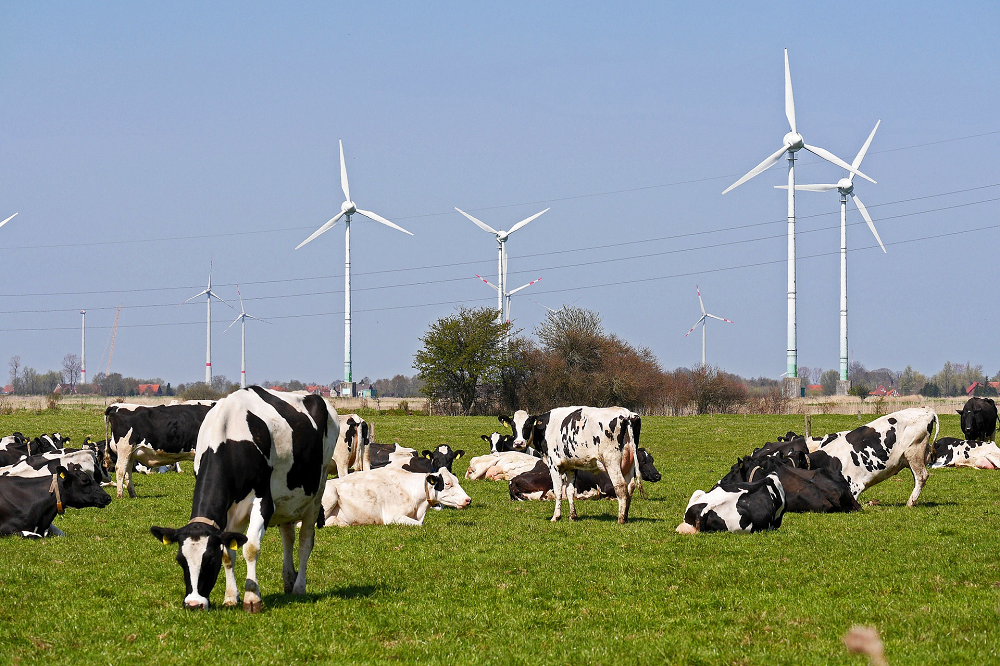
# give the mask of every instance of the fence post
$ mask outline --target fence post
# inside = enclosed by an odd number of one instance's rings
[[[804,436],[807,438],[811,437],[811,415],[807,413],[804,418]]]

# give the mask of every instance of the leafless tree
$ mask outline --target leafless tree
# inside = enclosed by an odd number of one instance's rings
[[[75,354],[70,353],[65,356],[62,363],[62,378],[64,382],[75,386],[79,380],[81,367],[79,357]]]
[[[9,362],[11,383],[16,393],[19,377],[19,372],[21,365],[21,360],[19,354],[11,357]]]

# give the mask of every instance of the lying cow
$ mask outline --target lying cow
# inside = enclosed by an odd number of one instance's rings
[[[320,396],[273,392],[255,385],[235,392],[219,401],[208,413],[198,435],[195,462],[196,479],[189,523],[178,529],[152,526],[151,533],[165,544],[177,543],[177,560],[183,571],[185,587],[184,607],[206,610],[221,567],[225,567],[226,587],[224,606],[236,606],[240,601],[233,565],[236,549],[241,546],[248,567],[243,604],[244,610],[255,613],[264,608],[256,573],[261,540],[268,525],[280,527],[284,554],[282,573],[285,594],[304,595],[306,588],[306,569],[317,525],[322,526],[322,493],[327,471],[339,433],[339,417]],[[295,523],[301,521],[298,549],[298,573],[293,564]]]
[[[475,457],[471,459],[465,475],[466,479],[477,480],[481,479],[509,481],[517,476],[531,471],[541,461],[533,456],[517,451],[506,451],[508,452],[494,453]]]
[[[961,410],[956,410],[960,417],[961,428],[966,440],[988,441],[993,440],[997,429],[998,413],[995,401],[990,398],[971,397],[965,404]]]
[[[66,508],[106,507],[111,501],[110,495],[104,492],[91,474],[79,469],[69,470],[59,465],[54,472],[32,478],[16,477],[0,477],[0,536],[17,535],[28,537],[41,537],[53,529],[52,522],[57,514],[62,514]]]
[[[946,437],[940,439],[935,442],[931,468],[958,467],[968,467],[982,469],[1000,469],[1000,448],[993,442],[960,440],[956,438]]]
[[[371,443],[368,448],[370,453],[369,458],[369,469],[374,469],[386,466],[395,463],[398,467],[417,453],[416,449],[404,447],[397,443],[390,445]]]
[[[50,435],[42,435],[30,440],[25,437],[20,433],[16,433],[3,439],[0,448],[0,466],[8,466],[30,456],[60,451],[65,444],[71,440],[65,438],[58,433],[54,433]]]
[[[0,468],[0,476],[15,476],[25,478],[32,478],[44,476],[51,476],[61,466],[71,470],[81,470],[90,475],[99,483],[105,478],[104,469],[99,465],[96,455],[93,451],[85,449],[65,452],[54,452],[27,457],[14,464]]]
[[[335,473],[341,477],[346,476],[352,467],[356,472],[364,469],[364,463],[366,455],[370,458],[370,454],[367,450],[369,443],[369,424],[356,414],[340,415],[340,435],[337,441],[329,471],[330,475]]]
[[[410,472],[430,474],[444,467],[451,473],[454,460],[461,457],[465,454],[464,450],[452,450],[446,443],[437,447],[433,451],[423,450],[419,456],[414,452],[407,460],[397,453],[393,455],[389,465],[399,467]]]
[[[708,492],[696,490],[688,503],[683,521],[676,529],[677,533],[686,534],[720,531],[735,532],[753,532],[780,528],[785,508],[785,493],[777,474],[770,474],[762,479],[752,482],[740,482],[715,487]]]
[[[538,460],[534,468],[511,479],[509,485],[510,498],[517,501],[532,500],[553,500],[554,496],[551,478],[546,463]],[[604,470],[597,473],[582,470],[577,472],[576,481],[576,489],[577,499],[616,499],[614,487],[610,477]],[[637,449],[641,476],[643,481],[656,482],[661,481],[661,476],[653,463],[653,457],[642,447]],[[623,458],[623,474],[627,473],[632,460]]]
[[[786,511],[795,513],[808,512],[826,513],[831,512],[848,512],[860,510],[860,506],[853,494],[850,486],[841,473],[827,469],[802,469],[790,464],[791,459],[782,459],[775,456],[765,456],[758,458],[748,456],[737,461],[730,471],[717,485],[728,486],[735,482],[752,482],[771,474],[776,474],[782,485],[785,496]]]
[[[520,441],[540,451],[548,465],[553,484],[555,510],[551,520],[558,521],[561,517],[564,474],[567,488],[566,496],[570,509],[570,520],[576,520],[575,499],[576,472],[581,469],[596,472],[602,464],[611,477],[619,503],[618,523],[626,523],[633,490],[641,481],[637,452],[641,423],[639,415],[620,407],[607,408],[577,407],[556,408],[544,414],[528,418],[523,425]],[[627,474],[622,474],[622,462],[626,449],[630,450],[632,464]]]
[[[843,476],[848,482],[855,499],[867,489],[909,467],[914,476],[914,489],[906,504],[913,507],[929,475],[926,467],[939,426],[938,417],[931,407],[917,407],[903,410],[881,417],[865,425],[848,432],[831,434],[823,438],[808,438],[810,457],[814,451],[824,453],[840,461]]]
[[[396,524],[421,526],[429,507],[467,508],[471,503],[471,499],[460,486],[457,477],[443,467],[433,474],[413,473],[391,466],[365,471],[327,481],[323,497],[324,517],[332,524],[343,527],[355,525],[383,525]]]

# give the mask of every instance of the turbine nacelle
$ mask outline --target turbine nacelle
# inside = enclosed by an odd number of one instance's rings
[[[344,201],[341,206],[341,213],[344,215],[352,215],[357,212],[356,204],[352,201]]]
[[[839,180],[837,184],[837,188],[841,194],[850,195],[853,191],[854,185],[852,181],[848,176]]]
[[[795,152],[803,148],[805,144],[802,135],[796,132],[788,132],[783,139],[783,143],[788,151]]]

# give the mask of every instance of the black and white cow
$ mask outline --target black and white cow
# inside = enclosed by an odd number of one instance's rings
[[[966,440],[988,441],[993,439],[997,429],[998,413],[995,401],[991,398],[972,397],[968,400],[961,410],[956,410],[960,417],[961,428]]]
[[[840,460],[843,475],[850,485],[855,499],[865,490],[908,467],[914,475],[914,489],[907,502],[907,506],[913,506],[929,476],[926,467],[939,426],[938,417],[931,407],[915,407],[892,413],[851,431],[831,434],[823,438],[807,438],[811,457],[813,452],[821,452]]]
[[[741,482],[715,487],[708,492],[696,490],[689,501],[685,513],[684,520],[676,529],[677,533],[686,534],[720,531],[735,532],[753,532],[780,528],[785,510],[785,493],[777,474],[770,474],[762,479],[752,482]]]
[[[563,474],[566,480],[566,495],[570,509],[570,520],[576,520],[575,499],[576,472],[581,469],[595,472],[600,470],[599,462],[611,477],[619,504],[618,523],[626,523],[633,490],[641,481],[637,452],[641,423],[639,415],[621,407],[603,408],[575,406],[559,408],[524,420],[519,441],[515,441],[515,448],[531,447],[542,452],[552,477],[555,508],[552,521],[560,520],[563,491]],[[622,473],[622,462],[626,455],[632,456],[627,475]],[[515,424],[519,414],[515,413]]]
[[[89,474],[99,483],[104,480],[105,476],[103,469],[98,462],[96,454],[89,449],[77,450],[65,450],[30,456],[12,465],[0,467],[0,476],[18,476],[28,478],[43,476],[50,476],[61,466],[71,470],[79,469]]]
[[[42,454],[60,452],[65,443],[70,442],[69,438],[64,438],[60,433],[54,433],[50,435],[45,434],[30,440],[25,437],[20,433],[16,433],[0,441],[0,466],[8,466],[14,464],[27,457]]]
[[[375,443],[371,443],[368,448],[370,453],[368,466],[372,469],[383,467],[392,464],[401,465],[412,458],[418,452],[414,448],[404,447],[397,443],[390,445]]]
[[[781,482],[785,496],[786,511],[795,513],[808,512],[828,513],[857,511],[861,508],[851,491],[851,487],[840,472],[826,468],[808,469],[797,466],[794,458],[785,458],[772,455],[758,457],[748,456],[738,460],[731,470],[717,485],[726,487],[736,482],[751,482],[775,473]]]
[[[116,494],[119,499],[123,496],[123,488],[126,484],[130,497],[137,497],[132,482],[133,461],[137,461],[149,468],[195,459],[194,451],[200,427],[212,405],[206,404],[188,404],[149,406],[124,403],[117,403],[108,407],[105,412],[106,426],[110,433],[105,459],[106,465],[110,466],[109,448],[117,452],[116,472],[117,480]]]
[[[248,570],[242,607],[249,612],[259,612],[263,606],[257,579],[257,563],[261,540],[268,525],[280,526],[284,553],[282,573],[285,593],[305,594],[306,568],[317,525],[322,526],[322,497],[328,468],[339,433],[339,417],[320,396],[272,392],[256,386],[234,392],[222,400],[208,413],[199,433],[195,461],[196,480],[190,522],[179,529],[152,526],[151,533],[165,544],[178,543],[177,560],[183,569],[186,592],[183,605],[191,609],[209,608],[209,595],[224,564],[226,581],[225,606],[236,606],[240,599],[233,567],[234,550],[241,545]],[[300,521],[297,573],[292,560],[296,522]]]
[[[433,451],[423,450],[418,456],[415,452],[407,461],[400,456],[396,456],[394,460],[390,462],[390,466],[397,466],[407,471],[428,474],[435,473],[442,468],[446,468],[449,472],[453,472],[452,467],[454,460],[461,457],[465,454],[464,450],[452,450],[449,445],[445,444],[436,447]]]
[[[509,482],[509,494],[511,499],[516,501],[535,500],[554,500],[552,481],[547,465],[541,459],[531,470],[514,476]],[[604,470],[596,473],[582,470],[576,474],[576,489],[577,499],[609,499],[616,498],[614,486],[609,475]],[[661,480],[661,476],[654,464],[652,455],[644,448],[637,448],[641,478],[645,482],[657,482]],[[630,460],[623,459],[623,474],[627,474]]]
[[[961,440],[949,437],[943,437],[935,442],[931,468],[958,467],[970,467],[980,469],[1000,469],[1000,448],[993,442]]]
[[[339,415],[340,423],[340,434],[335,449],[329,472],[331,474],[336,473],[338,477],[345,477],[351,468],[357,471],[364,469],[364,463],[367,457],[370,465],[370,453],[367,449],[370,443],[369,436],[369,424],[356,414]]]
[[[62,514],[65,508],[106,507],[111,501],[110,495],[104,492],[91,474],[79,469],[70,470],[58,465],[54,472],[34,477],[22,477],[14,476],[0,477],[0,536],[17,535],[28,537],[41,537],[53,529],[52,522],[57,514]]]

